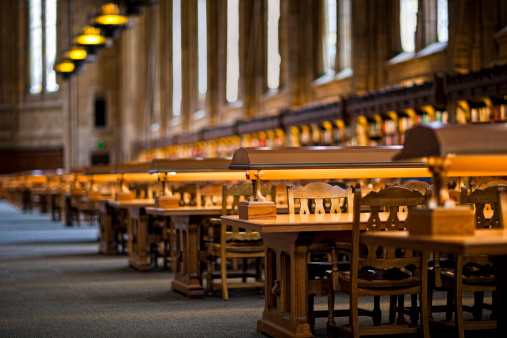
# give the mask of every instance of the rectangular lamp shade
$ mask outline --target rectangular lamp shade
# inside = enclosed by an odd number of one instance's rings
[[[169,181],[229,181],[244,180],[246,179],[245,172],[241,170],[234,170],[228,169],[232,159],[224,158],[195,158],[193,159],[154,159],[151,163],[150,173],[163,174],[167,174],[166,179]]]
[[[112,172],[114,173],[123,175],[123,179],[128,182],[152,182],[157,181],[157,176],[149,173],[151,166],[151,162],[126,162],[122,163],[117,163],[113,164]]]
[[[403,148],[393,159],[397,161],[403,161],[412,160],[428,162],[428,158],[448,158],[448,171],[447,176],[507,176],[507,124],[501,124],[436,125],[418,126],[407,131]]]
[[[412,161],[400,162],[393,161],[393,157],[401,150],[401,146],[390,146],[388,147],[289,147],[267,148],[240,148],[235,151],[230,167],[231,169],[248,171],[253,179],[255,171],[262,170],[263,174],[262,180],[298,179],[345,179],[378,178],[425,177],[432,177],[424,162],[416,162]]]
[[[111,165],[98,165],[94,166],[85,167],[83,171],[83,175],[88,176],[89,180],[93,179],[94,182],[116,182],[118,179],[118,175],[113,173],[113,169]]]

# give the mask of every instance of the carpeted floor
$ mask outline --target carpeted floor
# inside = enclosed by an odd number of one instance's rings
[[[173,274],[160,268],[151,272],[141,273],[129,268],[126,256],[105,256],[98,254],[98,226],[65,227],[60,223],[51,222],[48,215],[41,215],[37,212],[23,214],[1,200],[0,212],[0,337],[262,337],[256,330],[256,322],[262,315],[265,298],[254,290],[230,290],[230,301],[222,301],[220,295],[191,300],[169,289]],[[315,337],[326,337],[326,318],[317,319]],[[318,297],[316,309],[327,309],[327,301],[325,297]],[[347,307],[347,297],[337,294],[337,302]],[[437,294],[437,301],[443,302],[443,295]],[[342,318],[339,323],[346,323],[346,319]],[[435,336],[445,337],[436,332]],[[385,306],[382,313],[387,313]]]

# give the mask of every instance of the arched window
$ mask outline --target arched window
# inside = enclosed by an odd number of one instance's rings
[[[198,0],[197,5],[197,34],[198,42],[197,40],[198,66],[198,84],[197,82],[198,95],[197,110],[194,115],[194,119],[198,119],[205,116],[205,107],[207,88],[207,25],[206,4],[206,0]]]
[[[337,0],[325,0],[325,31],[323,44],[324,72],[328,74],[335,72],[336,49],[337,37]]]
[[[172,54],[173,76],[173,104],[172,102],[173,109],[172,113],[173,119],[179,120],[181,112],[182,90],[182,67],[181,52],[182,54],[181,45],[181,0],[173,0],[173,9],[172,32]]]
[[[438,41],[441,42],[447,42],[448,40],[448,1],[446,0],[437,0],[437,33]]]
[[[415,37],[417,22],[418,0],[400,0],[400,26],[401,44],[403,51],[407,52],[411,52],[415,51]]]
[[[339,20],[340,44],[339,42],[340,54],[340,70],[346,69],[352,67],[351,56],[352,58],[352,43],[351,20],[352,15],[351,6],[351,0],[340,0]]]
[[[41,93],[44,87],[46,92],[54,92],[58,90],[58,86],[56,82],[56,74],[53,68],[56,55],[56,0],[30,0],[29,3],[29,67],[29,90],[31,94]]]
[[[29,7],[29,13],[30,23],[29,22],[30,35],[30,93],[40,93],[42,90],[43,72],[42,67],[43,63],[42,28],[42,7],[41,0],[30,0]]]
[[[279,48],[279,30],[280,8],[280,0],[271,0],[267,2],[267,11],[268,15],[267,26],[267,85],[269,89],[274,90],[278,89],[280,85],[280,68],[281,58]]]
[[[57,35],[56,31],[57,15],[57,0],[45,0],[45,62],[46,88],[45,86],[47,92],[54,92],[58,90],[58,86],[56,82],[56,72],[53,70],[55,61],[57,48],[56,43]]]
[[[229,102],[236,102],[239,98],[239,31],[239,0],[227,0],[227,56],[226,79],[226,100]]]
[[[201,110],[204,109],[204,103],[206,95],[207,89],[207,33],[206,0],[198,0],[198,67],[198,81],[199,103],[199,107]]]

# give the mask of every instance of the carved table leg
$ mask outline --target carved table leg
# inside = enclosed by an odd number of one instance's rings
[[[145,214],[145,208],[139,207],[132,207],[128,209],[130,214],[128,226],[129,227],[128,234],[129,265],[139,271],[147,271],[151,270],[151,265],[147,254],[148,220],[148,215]]]
[[[205,294],[201,282],[199,255],[199,232],[200,222],[195,219],[191,219],[190,216],[171,216],[176,235],[175,241],[176,241],[177,259],[175,278],[172,284],[172,289],[182,293],[191,298],[203,298]]]

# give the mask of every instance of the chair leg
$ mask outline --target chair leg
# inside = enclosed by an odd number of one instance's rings
[[[448,290],[447,295],[446,315],[446,320],[450,321],[452,319],[454,303],[454,293],[452,290]]]
[[[350,315],[349,320],[351,325],[351,329],[352,337],[355,338],[359,338],[360,334],[359,329],[358,303],[358,299],[357,295],[351,294],[350,297]]]
[[[406,321],[404,317],[404,295],[398,295],[398,317],[396,323],[397,324],[399,325],[406,324]]]
[[[484,298],[484,292],[482,291],[477,291],[475,292],[474,293],[474,304],[472,309],[473,313],[473,316],[474,320],[478,321],[482,319],[483,306]]]
[[[381,318],[380,301],[380,296],[374,296],[374,307],[372,315],[374,326],[380,326],[381,322]]]
[[[425,290],[421,290],[420,296],[420,320],[421,330],[424,338],[429,338],[430,336],[429,325],[429,315],[430,311],[429,308],[431,307],[431,303],[428,299],[428,294]]]
[[[433,290],[431,286],[429,286],[427,291],[428,309],[428,316],[431,320],[433,318],[432,313],[432,304],[433,294]]]
[[[334,309],[335,295],[332,286],[331,278],[329,278],[328,281],[329,283],[327,292],[328,304],[328,324],[326,325],[331,326],[329,325],[335,326],[336,324],[334,320]],[[329,328],[328,330],[328,336],[329,334]]]
[[[389,323],[391,324],[395,324],[396,314],[397,296],[396,295],[392,295],[390,296],[389,315]]]
[[[243,258],[242,263],[242,271],[243,275],[242,279],[243,283],[246,283],[247,281],[246,272],[247,274],[248,264],[248,260],[247,258]]]
[[[419,317],[419,313],[418,315],[419,310],[417,306],[417,294],[413,294],[412,293],[411,298],[410,318],[412,326],[418,325],[417,324]]]
[[[228,293],[227,274],[227,262],[224,254],[221,258],[221,263],[220,261],[221,269],[221,276],[222,292],[222,296],[223,300],[228,300],[229,298]]]
[[[308,322],[312,331],[313,331],[315,324],[315,319],[314,302],[315,296],[314,294],[310,294],[309,296],[308,294]]]
[[[462,274],[463,256],[457,256],[455,260],[454,286],[454,301],[455,321],[455,325],[458,338],[465,338],[464,331],[463,318],[462,289]]]
[[[497,318],[497,310],[496,312],[497,306],[497,291],[492,291],[492,311],[490,317],[491,320],[496,320]]]
[[[213,292],[213,287],[212,285],[214,268],[214,264],[212,260],[214,258],[210,257],[209,256],[207,263],[207,294],[208,296],[212,296]]]

